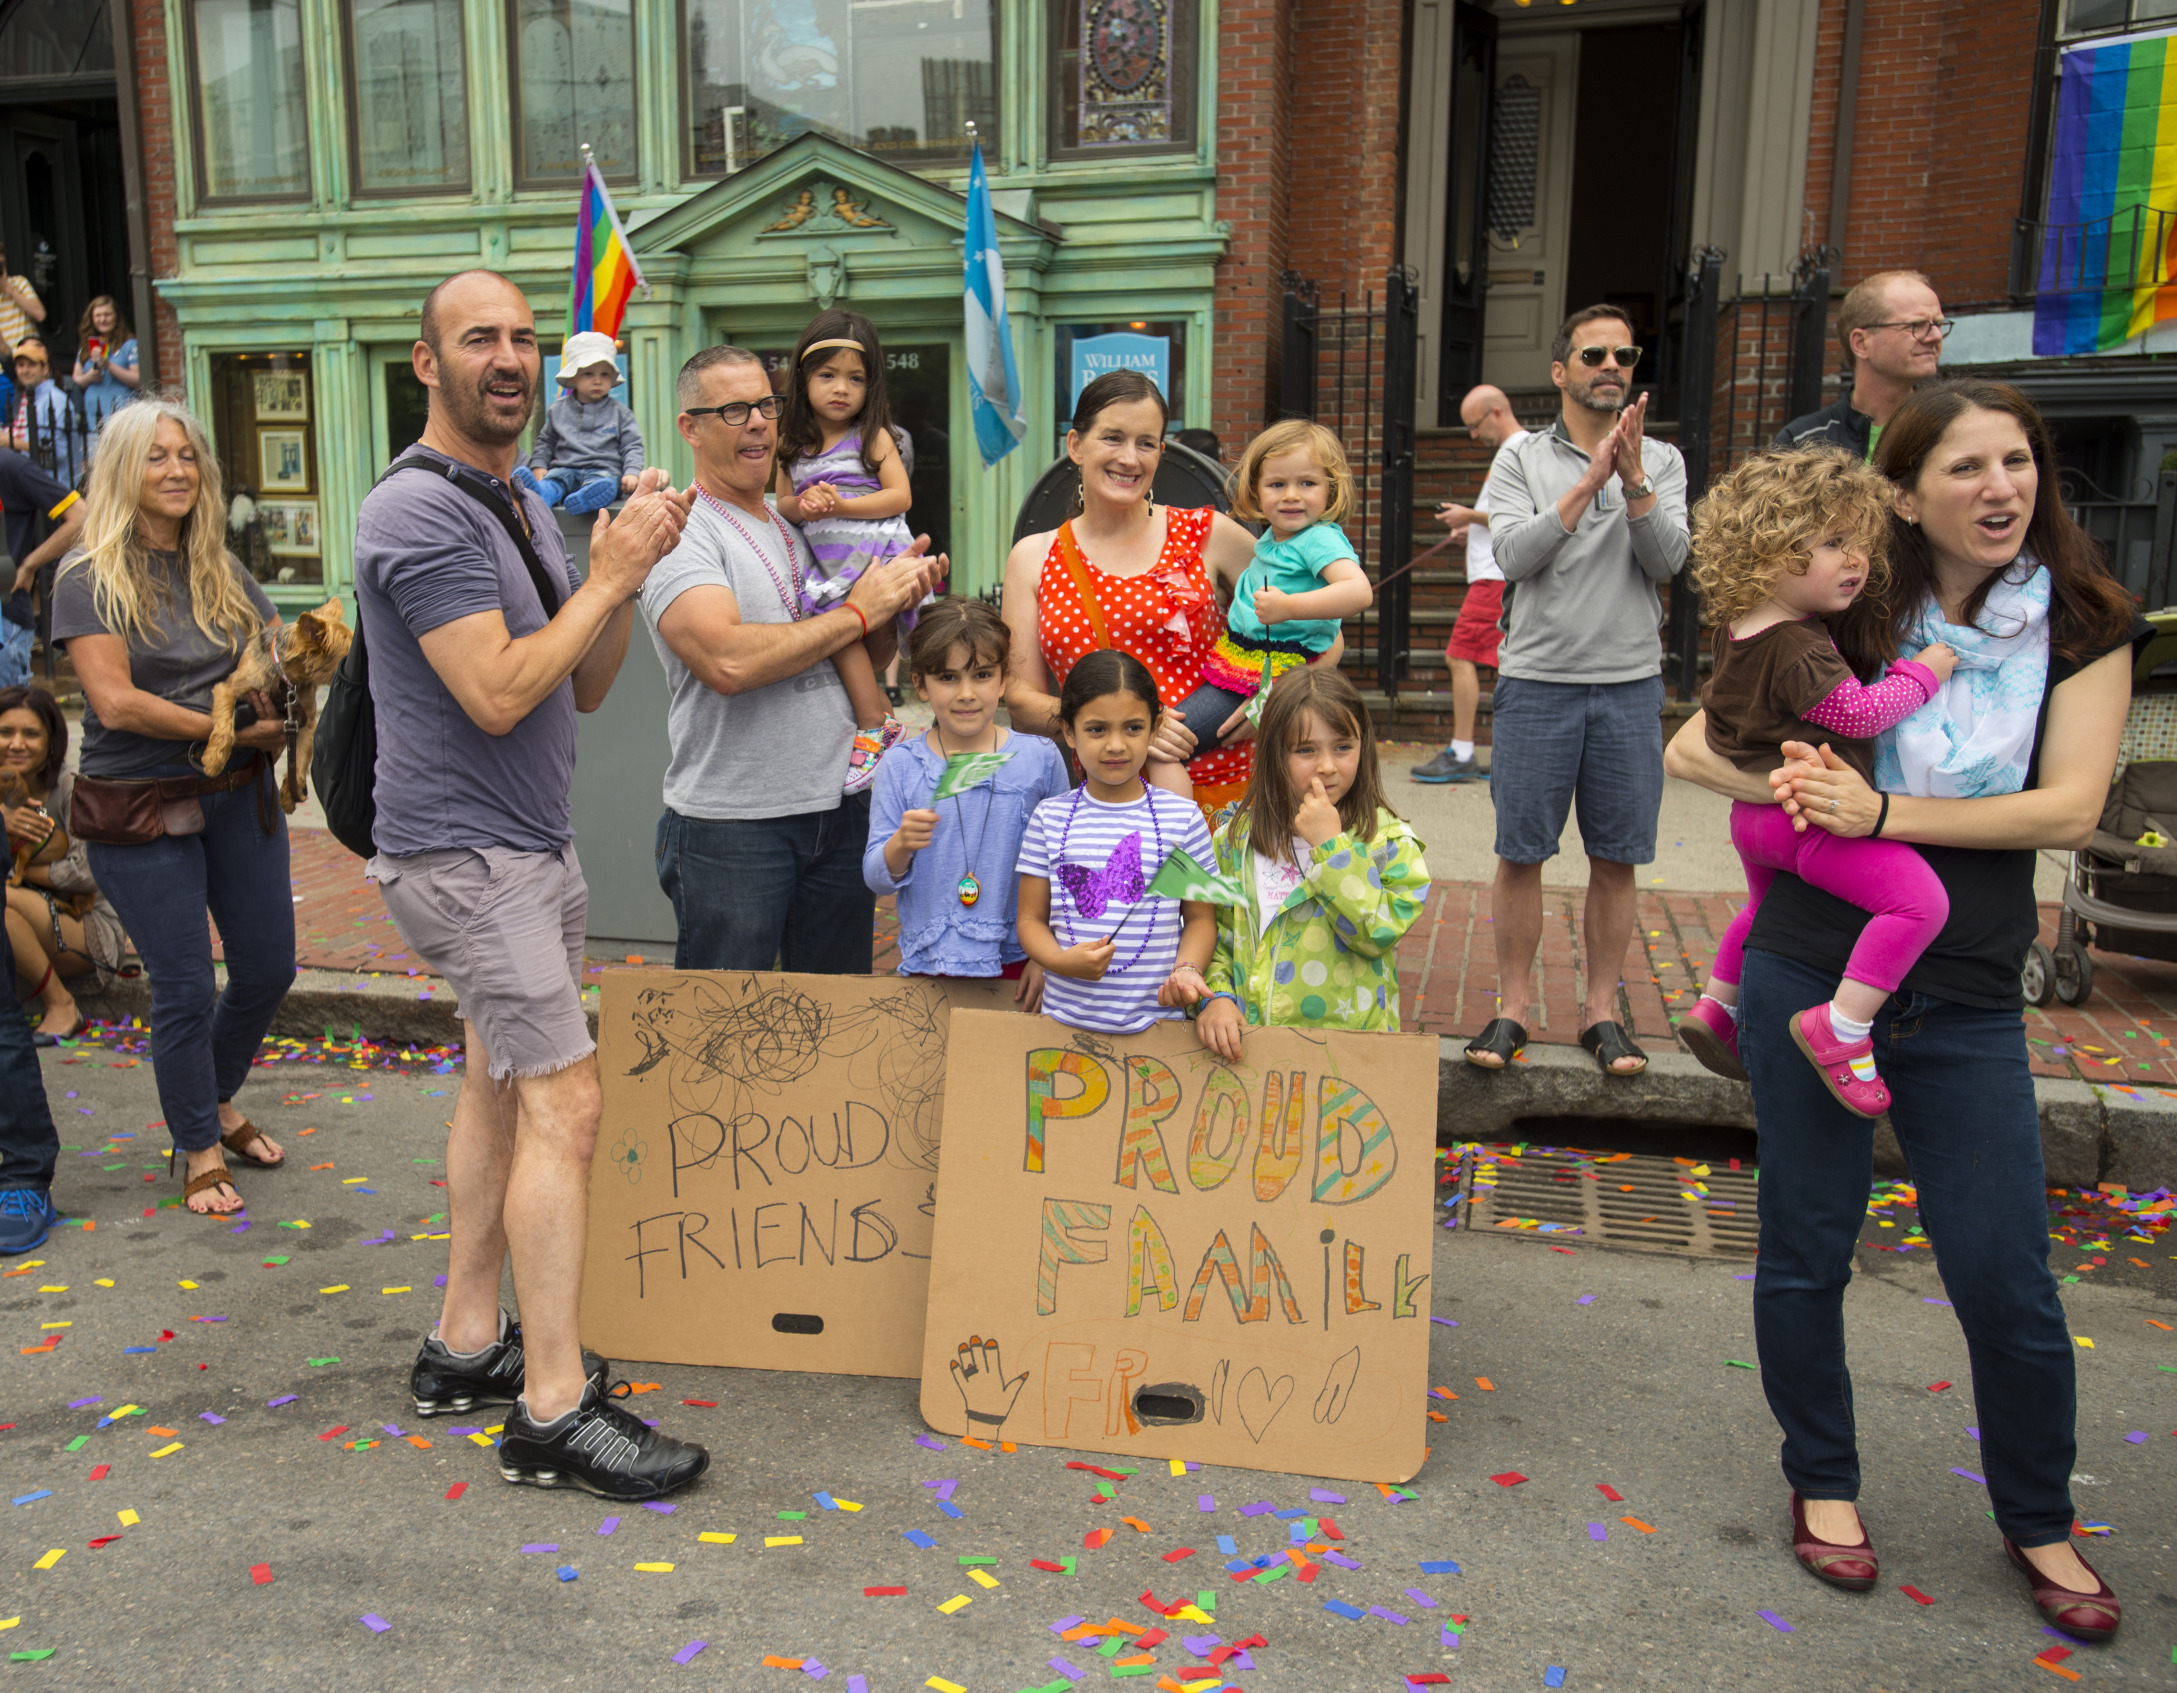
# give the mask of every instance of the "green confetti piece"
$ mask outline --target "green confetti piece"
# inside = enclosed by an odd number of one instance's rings
[[[321,1367],[342,1362],[338,1356],[325,1356],[306,1360],[310,1367]]]
[[[263,1262],[270,1265],[284,1265],[290,1261],[289,1255],[269,1255]]]
[[[1292,1574],[1295,1566],[1288,1562],[1282,1562],[1266,1568],[1253,1579],[1258,1584],[1267,1584]]]
[[[1160,1673],[1158,1666],[1154,1664],[1123,1667],[1114,1666],[1110,1672],[1113,1678],[1124,1678],[1144,1676]]]
[[[994,1556],[972,1555],[963,1555],[958,1558],[958,1564],[963,1567],[970,1566],[994,1566],[998,1561]]]
[[[1058,1561],[1062,1564],[1065,1574],[1071,1576],[1075,1573],[1076,1557],[1068,1555],[1063,1557]]]
[[[1757,1368],[1753,1363],[1732,1359],[1727,1359],[1723,1361],[1727,1367],[1733,1367],[1750,1370]]]
[[[67,1445],[64,1450],[71,1453],[79,1451],[89,1442],[89,1435],[79,1435]]]
[[[1218,1596],[1213,1590],[1205,1589],[1198,1592],[1196,1604],[1199,1609],[1214,1615]]]
[[[9,1662],[31,1662],[47,1660],[56,1654],[57,1648],[44,1648],[11,1652]]]
[[[1131,1637],[1116,1637],[1107,1640],[1097,1648],[1097,1652],[1108,1659],[1116,1657],[1119,1653],[1132,1645]]]
[[[788,1521],[798,1521],[805,1520],[809,1513],[798,1510],[783,1510],[776,1513],[777,1520]]]

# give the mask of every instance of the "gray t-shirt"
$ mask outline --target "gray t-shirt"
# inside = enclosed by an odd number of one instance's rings
[[[512,638],[522,638],[545,628],[547,615],[519,551],[504,526],[477,500],[439,474],[413,468],[384,479],[365,499],[358,517],[355,553],[356,591],[376,720],[375,841],[381,852],[399,856],[432,850],[502,846],[527,851],[553,850],[572,839],[570,795],[578,735],[572,680],[564,681],[506,735],[491,736],[471,719],[424,657],[420,637],[460,618],[498,609]],[[553,514],[533,494],[518,494],[538,558],[569,598],[578,586]],[[480,471],[463,469],[504,499],[517,491]],[[417,447],[442,466],[455,462]]]
[[[178,553],[150,551],[143,554],[145,572],[153,587],[150,633],[127,639],[131,681],[138,689],[189,709],[208,712],[214,687],[236,668],[240,649],[207,636],[194,621],[193,600]],[[160,766],[185,764],[189,744],[106,727],[86,700],[79,767],[83,774],[107,778],[136,778]],[[51,634],[56,643],[75,637],[116,633],[99,614],[84,550],[78,547],[62,559],[53,592]],[[228,561],[262,622],[273,622],[277,612],[259,585],[230,554]]]
[[[736,509],[729,518],[699,494],[679,543],[650,573],[639,600],[668,679],[670,759],[664,782],[664,804],[683,816],[708,820],[758,819],[830,811],[839,806],[856,724],[836,667],[827,657],[798,675],[732,697],[715,691],[693,676],[658,631],[658,621],[681,594],[698,587],[724,586],[733,593],[744,624],[789,624],[799,606],[798,578],[809,573],[814,559],[799,531],[780,520],[762,521]]]

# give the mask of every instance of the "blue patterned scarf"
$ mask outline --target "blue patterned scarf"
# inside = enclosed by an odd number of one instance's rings
[[[1883,791],[1927,797],[1980,797],[2016,793],[2023,788],[2045,691],[2050,649],[2050,577],[2029,554],[2024,552],[1994,585],[1974,626],[1946,622],[1939,604],[1930,598],[1904,642],[1911,652],[1938,641],[1948,643],[1960,656],[1951,678],[1925,706],[1877,739],[1875,783]]]

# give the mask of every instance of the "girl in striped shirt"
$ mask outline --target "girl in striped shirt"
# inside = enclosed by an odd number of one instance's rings
[[[1204,974],[1216,937],[1216,907],[1149,894],[1146,887],[1174,850],[1185,850],[1198,864],[1209,865],[1214,853],[1203,817],[1192,803],[1142,780],[1152,729],[1162,709],[1154,678],[1133,655],[1107,649],[1088,653],[1069,671],[1060,696],[1061,729],[1086,773],[1082,787],[1042,803],[1029,821],[1019,853],[1018,934],[1023,949],[1046,971],[1043,1010],[1059,1022],[1108,1034],[1138,1033],[1160,1018],[1178,1018],[1207,992]]]

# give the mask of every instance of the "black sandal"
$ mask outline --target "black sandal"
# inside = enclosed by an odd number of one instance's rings
[[[1602,1021],[1591,1026],[1580,1035],[1580,1044],[1594,1056],[1599,1066],[1606,1075],[1622,1079],[1629,1079],[1642,1073],[1648,1065],[1648,1055],[1633,1042],[1628,1031],[1616,1021]],[[1614,1062],[1627,1056],[1641,1061],[1636,1069],[1629,1071],[1614,1069]]]
[[[1465,1049],[1466,1062],[1478,1068],[1494,1072],[1508,1067],[1527,1042],[1527,1030],[1505,1017],[1491,1019]],[[1494,1054],[1495,1062],[1487,1062],[1477,1054]]]

